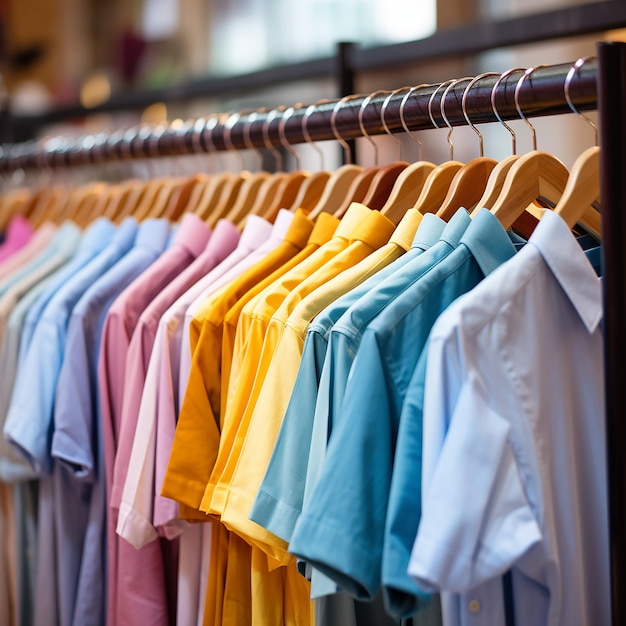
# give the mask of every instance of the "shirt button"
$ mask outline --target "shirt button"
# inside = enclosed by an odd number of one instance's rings
[[[468,605],[469,611],[474,614],[479,612],[481,608],[481,603],[477,600],[471,600]]]

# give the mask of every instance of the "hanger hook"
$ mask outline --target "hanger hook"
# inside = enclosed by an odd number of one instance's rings
[[[224,142],[226,146],[229,151],[235,151],[237,157],[240,162],[241,168],[240,166],[241,171],[245,169],[245,162],[239,150],[235,150],[231,140],[231,134],[232,130],[239,120],[241,116],[239,112],[235,112],[230,115],[229,116],[224,124],[224,129],[223,134]]]
[[[564,90],[566,100],[571,110],[585,120],[594,130],[594,145],[598,147],[598,127],[589,117],[579,111],[574,105],[570,96],[569,90],[571,82],[574,76],[585,63],[587,61],[587,57],[582,57],[577,60],[569,71],[565,79]]]
[[[287,140],[285,132],[286,121],[293,115],[296,109],[301,107],[291,106],[284,111],[280,121],[278,130],[282,146],[293,156],[296,162],[296,169],[301,169],[300,157],[296,151]]]
[[[475,124],[473,124],[467,112],[466,104],[468,93],[472,86],[481,79],[490,76],[497,76],[498,74],[494,72],[486,72],[480,74],[472,79],[464,90],[462,98],[462,112],[468,124],[477,135],[479,139],[479,156],[484,157],[484,139],[482,134],[478,129]]]
[[[376,143],[367,132],[363,123],[363,115],[367,107],[374,96],[384,93],[387,93],[383,90],[378,90],[378,91],[371,93],[365,97],[363,101],[359,110],[358,117],[359,124],[361,132],[366,139],[370,142],[373,147],[374,151],[375,159],[375,165],[379,165],[378,151],[378,147]]]
[[[493,86],[490,99],[491,101],[492,111],[500,123],[511,135],[512,147],[512,154],[516,156],[516,133],[502,118],[499,113],[496,106],[496,100],[497,90],[502,81],[512,73],[518,71],[524,71],[524,68],[513,68],[502,73]]]
[[[276,171],[283,171],[283,158],[280,152],[271,142],[269,135],[269,130],[271,123],[275,117],[277,117],[284,108],[284,106],[280,107],[281,108],[271,110],[266,117],[265,121],[262,128],[262,134],[265,147],[271,152],[275,160]]]
[[[308,121],[310,117],[320,104],[328,102],[330,101],[326,99],[324,100],[320,100],[313,104],[309,105],[306,109],[304,114],[302,117],[302,133],[305,140],[318,154],[320,158],[320,169],[324,170],[324,155],[321,149],[311,138],[308,129]]]
[[[333,134],[344,150],[344,160],[347,164],[352,163],[350,147],[343,137],[339,133],[336,126],[336,117],[343,104],[351,99],[359,97],[355,95],[348,95],[337,101],[331,114],[330,123]]]
[[[413,139],[418,145],[418,159],[420,162],[423,158],[423,145],[421,140],[415,135],[411,132],[406,122],[404,114],[405,107],[408,100],[414,91],[422,87],[428,86],[425,83],[420,85],[411,87],[407,93],[403,97],[400,105],[399,114],[402,126],[412,140]]]
[[[472,79],[472,77],[464,77],[457,79],[453,79],[443,92],[442,97],[440,103],[440,109],[442,117],[449,129],[447,136],[447,141],[449,145],[450,151],[450,160],[453,160],[453,156],[454,146],[451,138],[453,132],[453,128],[448,119],[445,113],[445,104],[448,93],[450,90],[461,82]]]
[[[263,157],[260,151],[253,143],[250,136],[251,127],[255,120],[259,117],[260,111],[253,111],[249,113],[244,121],[243,137],[244,143],[249,150],[253,152],[258,160],[258,169],[263,170]]]
[[[519,94],[522,86],[526,78],[530,76],[537,68],[545,66],[542,64],[526,69],[523,74],[517,82],[514,94],[514,99],[516,108],[520,116],[531,130],[532,142],[533,150],[537,150],[537,145],[536,130],[532,124],[523,113],[519,104]]]
[[[398,160],[401,160],[402,154],[402,143],[400,139],[391,132],[386,122],[385,117],[385,113],[388,105],[393,96],[406,89],[411,88],[408,86],[404,86],[406,87],[399,88],[393,91],[388,94],[383,103],[381,109],[381,119],[384,129],[387,133],[398,145]]]

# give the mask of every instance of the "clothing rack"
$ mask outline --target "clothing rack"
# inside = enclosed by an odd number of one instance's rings
[[[69,139],[57,137],[36,141],[0,146],[0,173],[19,169],[67,166],[160,156],[167,156],[234,149],[239,150],[304,143],[309,135],[311,141],[336,140],[338,135],[347,141],[367,134],[378,135],[386,132],[381,119],[381,110],[389,92],[372,96],[362,108],[367,95],[354,96],[340,101],[331,101],[309,107],[303,106],[240,114],[213,116],[180,124],[139,127]],[[538,67],[521,85],[518,98],[520,106],[526,116],[563,114],[572,112],[565,97],[564,82],[572,64]],[[439,85],[425,85],[413,90],[403,110],[405,122],[412,131],[432,128],[431,114],[437,127],[447,127],[440,104],[445,90]],[[473,84],[466,95],[466,113],[473,123],[497,122],[491,103],[491,95],[498,76],[488,76]],[[580,69],[570,84],[570,96],[575,107],[580,111],[596,108],[596,60],[588,60]],[[519,119],[514,96],[517,83],[521,75],[520,71],[511,74],[498,85],[495,98],[497,112],[504,120]],[[446,118],[452,126],[467,125],[461,100],[470,80],[464,80],[451,87],[445,97],[444,109]],[[408,90],[402,90],[390,98],[385,109],[385,121],[390,132],[403,132],[400,113],[401,104]]]
[[[623,250],[626,239],[626,176],[626,43],[599,43],[598,59],[585,62],[570,84],[571,101],[578,111],[598,108],[601,132],[601,160],[604,326],[608,484],[613,626],[626,626],[626,493],[626,424],[624,418],[626,388],[620,379],[621,361],[626,351],[626,255]],[[0,172],[7,173],[20,168],[51,168],[128,159],[237,149],[258,148],[341,138],[347,140],[368,134],[376,135],[385,133],[380,113],[387,94],[372,96],[364,106],[365,95],[307,107],[211,117],[177,125],[135,128],[71,139],[55,138],[0,147]],[[537,68],[523,83],[519,92],[519,104],[526,117],[551,115],[571,112],[563,88],[571,63]],[[460,81],[447,92],[443,110],[450,126],[467,125],[465,113],[473,123],[498,121],[491,106],[491,93],[498,76],[480,79],[468,90],[464,115],[462,100],[469,81]],[[429,85],[414,89],[404,108],[404,119],[408,128],[415,130],[447,126],[441,111],[442,85]],[[520,119],[513,97],[521,72],[514,72],[499,84],[495,98],[497,111],[503,120]],[[400,110],[406,89],[391,97],[385,110],[385,121],[389,132],[403,132]]]

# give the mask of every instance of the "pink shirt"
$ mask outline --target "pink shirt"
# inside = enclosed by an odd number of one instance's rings
[[[21,215],[16,215],[11,221],[7,229],[4,242],[0,246],[0,263],[11,256],[29,242],[33,234],[33,229],[27,220]]]
[[[140,343],[131,350],[131,338],[140,316],[148,304],[202,252],[210,236],[210,229],[195,214],[185,214],[171,246],[144,272],[120,294],[111,307],[105,321],[99,365],[99,376],[107,488],[107,497],[113,497],[116,461],[125,437],[134,435],[134,428],[124,428],[124,414],[132,410],[135,369],[139,367],[145,357],[146,366],[150,352]],[[168,611],[168,598],[155,596],[148,573],[168,579],[170,588],[175,590],[175,573],[164,572],[162,548],[156,544],[139,553],[122,542],[118,544],[115,532],[117,510],[109,509],[107,528],[109,565],[108,580],[108,621],[110,625],[137,621],[146,604],[151,605],[153,617],[158,614],[167,625]],[[117,593],[119,581],[124,581],[124,593]],[[176,550],[176,546],[163,546],[166,551]]]

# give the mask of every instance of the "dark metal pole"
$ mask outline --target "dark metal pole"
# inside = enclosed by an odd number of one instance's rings
[[[626,166],[626,43],[598,43],[599,78],[598,91],[599,101],[601,160],[601,185],[604,307],[604,344],[608,493],[611,568],[612,626],[626,626],[626,458],[624,454],[626,443],[626,396],[622,372],[626,350],[626,253],[624,249],[626,241],[626,178],[623,171]]]

